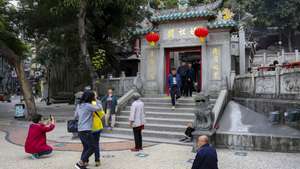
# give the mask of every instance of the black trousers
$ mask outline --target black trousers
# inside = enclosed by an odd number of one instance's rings
[[[173,106],[175,106],[176,102],[176,98],[177,100],[180,96],[180,94],[178,90],[179,90],[177,86],[175,85],[176,86],[172,86],[170,92],[171,99],[172,105]]]
[[[89,157],[93,154],[96,148],[96,143],[91,131],[80,131],[78,134],[79,137],[81,141],[83,146],[83,150],[81,155],[81,159],[83,162],[87,162],[89,161]]]
[[[138,149],[142,149],[142,128],[140,127],[133,127],[134,138],[135,142],[135,148]]]
[[[192,96],[193,88],[193,81],[188,81],[187,79],[185,86],[185,96]]]

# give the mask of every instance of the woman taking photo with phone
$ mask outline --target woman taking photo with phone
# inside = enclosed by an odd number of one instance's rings
[[[52,131],[55,127],[55,121],[53,116],[50,116],[50,117],[49,121],[45,124],[41,122],[42,118],[42,115],[38,114],[35,114],[34,116],[33,114],[32,121],[34,123],[30,124],[30,125],[27,138],[26,137],[25,148],[25,152],[31,154],[33,159],[37,159],[41,157],[42,156],[47,155],[52,153],[53,149],[51,146],[47,145],[46,140],[46,133]]]

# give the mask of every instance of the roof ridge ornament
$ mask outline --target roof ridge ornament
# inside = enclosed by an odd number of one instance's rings
[[[187,10],[187,9],[189,6],[189,0],[178,0],[177,5],[178,5],[178,9],[181,11],[183,11]]]

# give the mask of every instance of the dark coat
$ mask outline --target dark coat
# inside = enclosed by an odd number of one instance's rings
[[[176,77],[176,81],[178,90],[181,86],[181,78],[179,74],[177,72]],[[168,78],[168,86],[170,89],[173,85],[173,76],[171,73]]]
[[[178,73],[181,77],[185,77],[188,69],[188,66],[184,65],[186,66],[180,66],[177,70],[177,75]]]
[[[190,69],[188,69],[186,73],[186,80],[191,79],[192,83],[195,79],[194,78],[194,73],[195,75],[194,70],[193,68]]]
[[[197,152],[197,154],[195,159],[193,163],[192,169],[218,169],[218,162],[216,150],[208,144],[204,144]]]
[[[116,96],[112,96],[112,100],[111,111],[110,109],[111,113],[111,114],[115,114],[115,110],[117,105],[117,97]],[[101,100],[104,112],[106,113],[107,105],[107,101],[108,95],[104,96]]]

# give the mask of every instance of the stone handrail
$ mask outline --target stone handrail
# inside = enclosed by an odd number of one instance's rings
[[[214,118],[213,127],[216,128],[218,123],[218,121],[219,121],[226,106],[229,100],[229,94],[228,90],[221,90],[221,92],[220,92],[215,104],[212,110],[213,115],[214,113]]]

